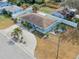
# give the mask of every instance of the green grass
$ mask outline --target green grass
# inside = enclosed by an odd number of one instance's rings
[[[5,19],[10,19],[10,17],[6,15],[0,15],[0,21],[7,20]]]
[[[49,15],[52,11],[52,9],[48,7],[41,7],[40,10],[41,11],[45,13],[49,13]]]
[[[6,15],[0,15],[0,29],[4,29],[8,27],[9,27],[15,23],[11,20],[11,18]]]

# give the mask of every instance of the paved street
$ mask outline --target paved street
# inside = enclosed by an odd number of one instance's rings
[[[16,44],[11,43],[11,40],[4,36],[5,35],[0,34],[0,59],[34,59],[32,58],[19,48],[15,45]]]

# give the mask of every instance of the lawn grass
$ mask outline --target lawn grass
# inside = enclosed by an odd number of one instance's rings
[[[36,51],[36,55],[37,59],[56,59],[57,47],[59,37],[56,35],[54,35],[50,34],[50,37],[46,39],[37,37],[36,36],[37,40],[37,44]],[[73,45],[71,41],[70,42],[66,40],[65,41],[65,37],[63,40],[61,40],[60,44],[61,42],[59,50],[59,57],[58,55],[59,58],[57,59],[76,59],[77,55],[79,55],[79,45]],[[71,28],[69,29],[68,30],[69,30],[73,29]],[[67,37],[69,37],[68,35]],[[67,32],[68,32],[69,31],[67,31]],[[66,32],[65,33],[66,35]],[[61,35],[62,35],[62,34],[61,33]]]
[[[41,7],[40,10],[41,12],[48,13],[50,14],[52,11],[52,9],[48,7]]]
[[[14,24],[14,23],[11,19],[11,18],[5,15],[0,15],[0,29],[4,29]]]

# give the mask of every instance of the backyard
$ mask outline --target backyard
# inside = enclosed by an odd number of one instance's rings
[[[9,27],[15,23],[11,20],[11,18],[5,15],[4,17],[4,15],[0,15],[0,29],[4,29],[8,27]]]
[[[40,10],[41,11],[45,13],[49,13],[49,15],[52,11],[53,13],[53,9],[48,7],[41,7]]]
[[[50,34],[49,38],[46,39],[37,37],[37,42],[36,55],[37,59],[56,59],[57,47],[59,36]],[[75,59],[79,54],[79,45],[74,45],[72,42],[74,39],[71,41],[66,40],[65,38],[68,37],[67,39],[70,39],[70,36],[67,34],[70,34],[69,30],[70,31],[71,29],[71,31],[74,29],[70,28],[66,31],[68,32],[63,33],[67,36],[65,37],[66,36],[61,37],[63,38],[60,43],[59,52],[59,57],[58,55],[59,58],[57,59]],[[61,36],[63,35],[62,33]],[[71,36],[71,37],[72,37],[73,36]]]
[[[53,12],[57,11],[59,9],[52,8],[45,6],[43,8],[42,6],[39,10],[39,11],[50,14]]]

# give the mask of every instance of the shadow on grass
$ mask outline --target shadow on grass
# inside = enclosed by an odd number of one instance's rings
[[[40,38],[41,38],[45,35],[37,31],[33,31],[32,33],[36,36]]]

